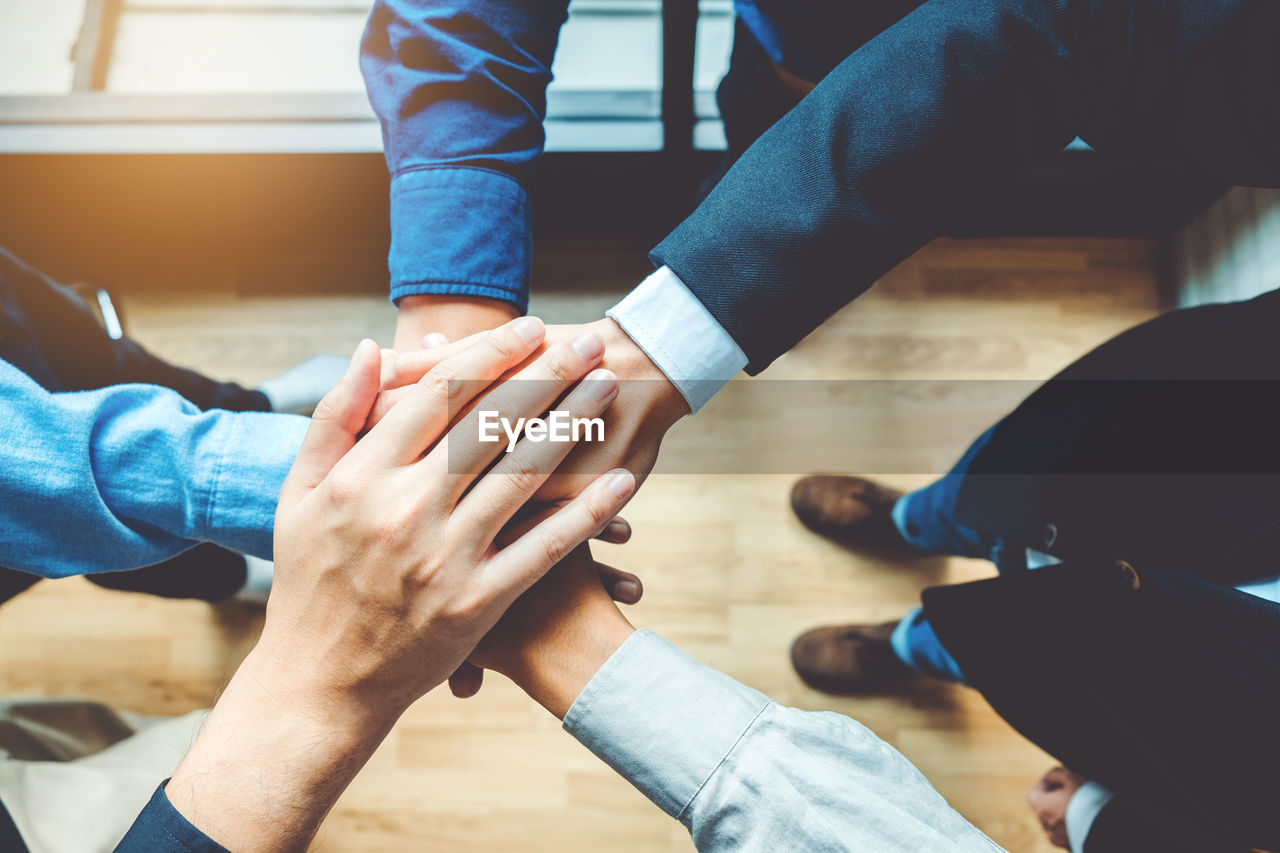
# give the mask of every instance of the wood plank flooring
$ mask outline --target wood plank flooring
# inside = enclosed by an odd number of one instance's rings
[[[698,657],[789,705],[845,713],[868,725],[911,758],[956,808],[1011,852],[1052,851],[1023,801],[1024,790],[1054,762],[1002,722],[975,692],[920,679],[885,697],[841,700],[807,690],[790,671],[786,651],[793,636],[816,623],[890,619],[917,603],[921,587],[990,575],[984,562],[932,558],[903,565],[849,553],[805,531],[786,506],[793,459],[769,464],[763,443],[787,440],[756,406],[768,407],[770,394],[744,395],[738,384],[669,436],[660,468],[626,512],[637,532],[631,545],[600,547],[600,557],[644,576],[648,595],[630,614],[636,624],[653,628]],[[957,380],[1041,380],[1103,340],[1155,314],[1154,247],[1142,241],[1010,240],[936,242],[887,277],[750,384],[780,380],[918,380],[923,383]],[[493,676],[478,698],[461,702],[438,690],[411,709],[336,808],[320,834],[316,849],[335,851],[688,851],[687,834],[560,730],[557,722],[502,679]],[[107,592],[75,579],[44,583],[0,609],[0,695],[85,696],[148,713],[178,713],[210,704],[261,625],[254,611]],[[164,356],[221,377],[253,383],[316,351],[348,353],[362,335],[388,342],[394,318],[375,282],[358,296],[303,298],[234,293],[142,296],[125,301],[132,334]],[[994,397],[956,417],[946,402],[867,411],[853,419],[838,395],[813,405],[814,416],[848,425],[847,442],[898,434],[896,451],[923,453],[907,473],[883,477],[899,487],[922,485],[952,461],[1005,404]],[[640,246],[540,244],[534,310],[551,323],[595,317],[647,269]],[[687,474],[710,449],[767,460],[743,473]]]

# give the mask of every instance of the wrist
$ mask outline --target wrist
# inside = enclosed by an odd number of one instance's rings
[[[559,619],[551,629],[523,644],[506,674],[526,693],[559,719],[563,719],[574,702],[599,670],[636,629],[611,601]]]
[[[452,342],[475,333],[495,328],[518,316],[519,312],[513,305],[492,299],[444,294],[423,294],[403,297],[399,302],[395,338],[393,348],[398,351],[421,349],[423,336],[433,332],[445,335]]]
[[[323,729],[344,749],[356,747],[365,741],[385,735],[408,707],[409,701],[393,697],[385,690],[363,689],[357,684],[334,684],[317,674],[314,668],[299,666],[286,649],[278,649],[265,642],[265,636],[246,658],[234,677],[246,682],[245,687],[263,707],[305,729]]]
[[[605,352],[603,365],[615,373],[624,387],[628,387],[628,396],[636,400],[646,413],[646,422],[651,423],[664,433],[681,418],[690,413],[690,408],[682,393],[616,321],[607,317],[588,325],[602,336],[605,343]]]
[[[172,806],[196,827],[227,849],[250,851],[303,850],[334,803],[387,734],[395,718],[354,704],[343,704],[276,663],[270,656],[255,648],[237,670],[186,757],[164,789]]]

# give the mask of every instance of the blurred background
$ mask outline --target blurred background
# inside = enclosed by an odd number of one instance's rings
[[[375,292],[385,283],[386,182],[377,123],[364,95],[356,54],[369,0],[8,0],[0,6],[0,182],[5,194],[0,230],[9,248],[57,276],[94,275],[99,284],[119,290],[197,286]],[[548,107],[548,143],[535,206],[540,237],[654,240],[690,210],[698,182],[715,169],[724,143],[713,92],[728,63],[733,23],[731,0],[574,0],[556,60]],[[976,200],[962,236],[1079,235],[1171,239],[1228,190],[1162,161],[1158,150],[1139,162],[1108,160],[1078,143],[1038,168],[1013,194]],[[1195,289],[1206,276],[1206,248],[1168,253],[1173,289]],[[1244,194],[1222,215],[1232,228],[1273,207],[1274,195]]]
[[[387,173],[357,64],[359,38],[371,3],[352,0],[5,0],[0,5],[0,244],[57,278],[108,288],[123,310],[128,332],[164,357],[221,377],[253,384],[318,351],[348,353],[362,335],[389,344],[395,315],[387,300]],[[1242,298],[1280,287],[1280,193],[1227,187],[1185,173],[1154,151],[1140,160],[1108,160],[1079,142],[1037,166],[1016,189],[976,200],[962,228],[919,252],[767,371],[766,379],[1013,380],[1038,383],[1103,340],[1170,307]],[[850,713],[907,753],[960,811],[1012,852],[1051,850],[1021,797],[1053,761],[1005,726],[976,693],[928,682],[882,698],[834,699],[806,689],[790,670],[785,649],[798,632],[821,622],[873,622],[900,616],[925,586],[991,575],[987,563],[929,559],[906,565],[849,553],[806,532],[787,510],[788,475],[669,474],[713,444],[724,453],[757,454],[768,437],[741,428],[743,394],[725,393],[668,438],[658,471],[627,510],[637,536],[626,548],[601,547],[599,556],[644,577],[648,594],[632,615],[713,665],[791,705]],[[560,44],[549,101],[548,148],[536,185],[534,311],[553,323],[594,319],[649,271],[645,251],[692,208],[699,183],[716,169],[725,143],[713,92],[728,63],[733,21],[730,0],[574,0]],[[495,677],[474,701],[433,694],[412,709],[333,813],[317,844],[331,850],[690,850],[688,835],[571,740],[514,688]],[[75,579],[44,583],[0,609],[0,696],[76,696],[146,713],[180,713],[210,704],[261,625],[258,612],[108,592]],[[871,428],[886,441],[910,435],[942,470],[975,435],[948,415],[949,400],[918,394],[887,402]],[[925,484],[927,476],[885,477],[902,488]],[[815,418],[846,418],[837,400]]]

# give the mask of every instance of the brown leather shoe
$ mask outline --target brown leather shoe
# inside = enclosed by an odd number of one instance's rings
[[[860,477],[832,475],[811,475],[796,481],[791,492],[791,507],[802,523],[815,532],[850,547],[875,549],[905,556],[924,553],[904,540],[894,524],[891,515],[894,504],[903,493]]]
[[[900,661],[892,649],[890,638],[899,621],[894,621],[875,625],[851,625],[819,627],[806,632],[796,639],[791,648],[791,657],[794,669],[805,683],[816,690],[837,695],[851,695],[873,691],[887,687],[914,673],[912,669]]]

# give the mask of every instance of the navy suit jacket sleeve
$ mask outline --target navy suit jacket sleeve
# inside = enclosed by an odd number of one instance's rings
[[[654,262],[670,266],[749,356],[748,372],[758,372],[916,249],[954,224],[1030,162],[1059,151],[1078,134],[1100,150],[1172,156],[1239,184],[1280,184],[1280,96],[1274,83],[1280,70],[1280,4],[1264,0],[930,0],[854,52],[748,150],[697,210],[652,252]]]
[[[1141,850],[1158,850],[1164,853],[1203,853],[1208,850],[1217,853],[1249,853],[1249,849],[1239,843],[1222,839],[1197,826],[1185,823],[1170,816],[1149,811],[1130,799],[1115,797],[1099,812],[1086,837],[1083,849],[1085,853],[1130,853]]]
[[[210,838],[184,818],[169,802],[162,783],[117,848],[115,853],[229,853],[225,848]]]

